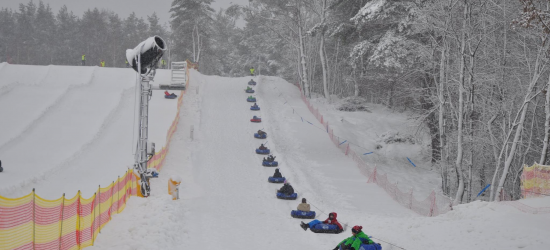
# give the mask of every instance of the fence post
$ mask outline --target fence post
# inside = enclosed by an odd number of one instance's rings
[[[99,210],[98,214],[99,220],[98,228],[100,234],[101,232],[101,224],[102,226],[101,221],[101,188],[99,184],[99,191],[98,189],[99,196],[98,198]]]
[[[33,250],[35,249],[35,229],[36,221],[35,223],[36,204],[35,200],[36,200],[35,188],[34,187],[32,191],[33,193]]]
[[[120,176],[118,176],[117,183],[117,211],[116,211],[118,215],[120,208],[119,210],[120,204]]]
[[[113,203],[113,199],[114,193],[113,195],[115,184],[114,186],[114,181],[113,181],[111,189],[111,204],[109,210],[109,222],[112,218],[111,216],[112,214]]]
[[[349,149],[349,144],[348,142],[345,154],[347,157]]]
[[[64,211],[65,195],[65,193],[63,193],[62,202],[62,206],[60,222],[60,228],[59,245],[59,249],[61,249],[62,238],[63,228]]]
[[[81,249],[81,208],[81,195],[80,189],[77,194],[78,198],[77,205],[78,225],[78,236],[77,234],[78,249]]]
[[[433,214],[435,207],[435,193],[433,190],[431,194],[430,193],[431,198],[431,202],[430,209],[428,216],[428,217],[432,217],[433,215]]]
[[[95,194],[94,192],[94,200],[92,204],[93,214],[92,227],[91,231],[92,237],[92,246],[94,245],[95,241],[95,217],[96,219],[95,212],[95,203],[97,195],[97,191]]]
[[[413,210],[412,209],[412,205],[413,195],[413,188],[411,188],[410,195],[409,209]]]

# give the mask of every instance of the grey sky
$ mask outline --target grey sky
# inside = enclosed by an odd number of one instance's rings
[[[64,5],[66,5],[68,9],[81,17],[84,11],[95,8],[112,10],[122,18],[126,18],[131,12],[135,12],[137,16],[145,18],[155,12],[161,20],[162,23],[168,23],[170,16],[169,10],[171,6],[172,0],[89,0],[43,0],[44,3],[50,5],[54,13],[57,14],[58,10]],[[242,4],[240,5],[248,4],[249,0],[217,0],[211,5],[217,10],[220,8],[226,8],[232,4],[230,3]],[[26,4],[30,0],[0,0],[0,8],[9,8],[13,10],[17,10],[20,3]],[[32,0],[38,5],[39,0]]]

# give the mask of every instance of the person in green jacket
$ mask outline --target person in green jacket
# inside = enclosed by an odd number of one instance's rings
[[[82,60],[82,66],[85,66],[86,59],[86,55],[84,53],[81,58]]]
[[[254,77],[254,71],[255,71],[254,67],[251,67],[250,72],[252,77],[253,75]]]
[[[339,243],[333,250],[337,250],[340,249],[340,245],[344,250],[348,249],[349,250],[359,250],[360,246],[363,244],[374,244],[374,242],[363,232],[362,231],[362,226],[357,226],[357,225],[352,228],[352,234],[353,236],[346,239]]]

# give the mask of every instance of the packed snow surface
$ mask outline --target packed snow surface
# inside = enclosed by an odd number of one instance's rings
[[[0,175],[0,195],[6,197],[18,197],[28,194],[35,188],[38,195],[48,199],[58,199],[64,192],[67,197],[73,197],[80,189],[84,197],[91,197],[99,185],[106,186],[133,166],[134,158],[134,125],[135,85],[136,73],[131,69],[102,68],[96,67],[10,65],[3,63],[0,67],[0,154],[4,170]],[[177,100],[166,100],[162,91],[155,91],[150,104],[149,136],[159,149],[165,144],[167,131],[176,115],[177,107]],[[170,72],[166,70],[159,70],[155,79],[157,83],[170,82]]]
[[[146,199],[132,198],[124,212],[113,217],[113,221],[103,229],[94,248],[104,249],[332,249],[344,238],[351,236],[350,226],[362,225],[364,233],[374,236],[374,241],[381,243],[385,249],[433,249],[546,249],[550,243],[549,232],[550,215],[534,215],[522,213],[513,207],[479,201],[457,207],[452,211],[437,217],[422,217],[394,202],[380,187],[367,183],[367,178],[360,173],[353,161],[346,157],[331,142],[326,133],[310,124],[319,125],[300,98],[299,89],[278,77],[257,77],[256,95],[261,111],[250,111],[244,90],[250,78],[227,78],[202,75],[192,70],[190,89],[184,97],[180,114],[181,118],[162,172],[159,178],[152,181],[152,196]],[[324,220],[329,212],[337,212],[339,221],[348,229],[339,235],[306,233],[299,226],[301,220],[290,218],[290,211],[296,208],[301,198],[306,198],[318,215],[317,219]],[[274,191],[282,185],[268,183],[267,178],[273,174],[275,168],[261,167],[262,156],[256,155],[253,150],[263,143],[277,156],[282,174],[290,181],[298,195],[298,201],[276,200]],[[168,177],[181,175],[180,200],[172,201],[167,192]],[[266,140],[255,139],[252,134],[261,128],[269,134]],[[254,115],[262,116],[262,123],[252,123],[248,120]],[[388,125],[372,121],[376,131]],[[539,203],[549,204],[549,200],[542,199]],[[408,177],[402,174],[397,181]]]

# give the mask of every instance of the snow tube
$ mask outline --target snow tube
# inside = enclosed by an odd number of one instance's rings
[[[315,233],[330,233],[337,234],[342,232],[343,230],[340,229],[337,225],[327,224],[319,223],[321,224],[317,224],[310,228],[311,231]]]
[[[279,199],[292,200],[296,200],[297,198],[297,193],[294,193],[290,195],[287,195],[283,193],[277,192],[277,198]]]
[[[247,98],[247,102],[256,102],[256,98]]]
[[[252,81],[254,82],[248,82],[248,85],[256,85],[256,82]]]
[[[248,89],[244,91],[247,93],[252,93],[256,92],[252,89]]]
[[[254,133],[254,138],[261,139],[266,139],[267,138],[267,134],[262,134],[261,137],[258,133]]]
[[[285,183],[283,182],[287,179],[284,177],[279,178],[273,177],[272,176],[268,178],[268,182],[273,183]]]
[[[257,107],[251,106],[250,110],[257,111],[261,110],[260,109],[260,108],[258,105]]]
[[[265,155],[270,153],[270,150],[268,149],[260,150],[262,149],[256,149],[256,153],[259,154],[263,154]]]
[[[262,166],[270,167],[274,167],[278,166],[278,162],[276,161],[271,162],[267,161],[263,161],[262,164]]]
[[[165,98],[168,99],[176,99],[177,97],[177,95],[173,94],[171,95],[165,95]]]
[[[316,215],[315,211],[309,211],[309,212],[297,210],[292,210],[291,213],[291,217],[295,218],[306,219],[314,219]]]
[[[375,244],[362,244],[359,249],[360,250],[382,250],[382,246],[378,243],[373,243]]]
[[[256,118],[258,119],[250,119],[251,122],[260,123],[261,122],[261,118]]]

